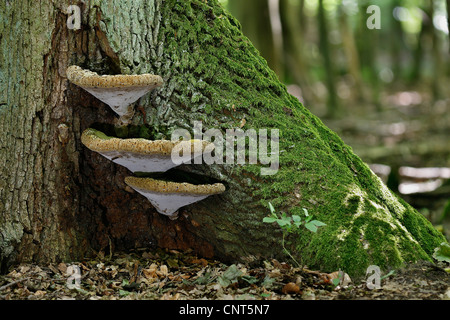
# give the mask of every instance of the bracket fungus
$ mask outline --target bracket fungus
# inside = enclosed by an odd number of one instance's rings
[[[70,66],[67,70],[67,76],[68,80],[87,91],[103,102],[109,105],[121,118],[122,122],[127,123],[133,115],[134,111],[131,105],[147,93],[163,84],[163,80],[160,76],[151,74],[133,75],[100,75],[89,70],[85,70],[77,66]]]
[[[214,144],[208,141],[196,140],[182,141],[160,140],[154,141],[140,138],[124,139],[110,137],[95,129],[89,128],[84,131],[81,138],[82,143],[91,150],[100,154],[111,161],[127,168],[133,172],[143,172],[147,173],[158,172],[164,172],[181,164],[190,162],[197,157],[201,157],[203,152],[210,151],[214,148]],[[183,151],[182,156],[176,158],[177,162],[172,159],[172,151]],[[199,149],[201,148],[200,152],[194,149]]]
[[[182,207],[202,200],[212,195],[220,194],[225,191],[225,186],[220,183],[201,185],[196,185],[188,183],[181,183],[158,180],[149,178],[125,177],[125,183],[139,193],[148,199],[158,212],[168,216],[172,219],[176,219],[178,215],[178,209]]]

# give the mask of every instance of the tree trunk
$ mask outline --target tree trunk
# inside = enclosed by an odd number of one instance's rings
[[[328,37],[329,37],[330,31],[329,33],[328,23],[324,6],[323,0],[319,0],[318,5],[318,25],[320,42],[319,46],[323,61],[326,79],[325,80],[328,91],[328,98],[327,102],[328,112],[327,111],[329,117],[335,117],[340,111],[339,105],[339,101],[336,89],[336,80],[334,68],[332,61],[332,51]]]
[[[65,4],[57,5],[55,1],[1,1],[0,38],[1,43],[0,66],[0,203],[0,266],[3,271],[11,262],[26,261],[44,261],[76,258],[84,254],[88,242],[82,231],[77,225],[80,202],[80,193],[79,148],[76,136],[79,125],[79,118],[74,116],[72,108],[68,105],[66,96],[67,82],[64,78],[64,70],[73,55],[87,56],[86,47],[82,48],[77,45],[90,43],[86,39],[82,41],[81,34],[72,33],[65,27],[66,17],[62,12]],[[84,32],[83,36],[93,36],[93,32]]]
[[[355,92],[355,96],[360,102],[364,100],[363,92],[363,88],[361,76],[360,60],[356,44],[355,39],[354,33],[344,6],[344,4],[340,4],[338,11],[339,23],[340,30],[342,38],[342,44],[345,54],[347,61],[347,65],[348,71],[352,78],[354,82],[353,91]]]
[[[282,78],[282,67],[281,58],[279,55],[272,32],[271,15],[269,8],[269,0],[229,0],[229,4],[230,12],[237,18],[241,25],[243,33],[252,41],[253,45],[257,48],[268,63],[270,68],[273,70]]]
[[[306,27],[305,17],[303,13],[303,2],[300,3],[300,10],[296,10],[297,8],[288,0],[280,0],[280,12],[282,24],[284,52],[285,70],[286,75],[292,77],[295,83],[299,85],[302,90],[303,104],[308,105],[314,100],[310,88],[311,86],[309,76],[309,67],[305,59],[305,54],[303,48],[305,44],[305,39],[304,35],[306,34],[305,25]]]
[[[448,28],[449,32],[449,39],[450,37],[450,0],[446,0],[447,17]],[[450,52],[450,47],[449,50]]]
[[[289,214],[301,214],[304,207],[317,219],[328,224],[316,233],[306,231],[289,236],[291,253],[309,266],[328,271],[342,269],[351,274],[362,274],[371,263],[385,268],[398,266],[407,261],[429,258],[434,248],[444,239],[420,214],[389,191],[358,157],[331,131],[289,94],[247,38],[242,35],[238,22],[215,1],[137,0],[90,1],[82,9],[83,22],[81,30],[69,30],[66,26],[66,3],[55,1],[22,1],[3,1],[0,6],[4,16],[0,23],[1,50],[0,151],[0,257],[3,271],[12,263],[69,261],[79,259],[100,250],[126,250],[154,245],[176,249],[193,248],[199,255],[231,261],[262,259],[273,257],[286,258],[281,248],[281,233],[279,227],[261,222],[269,214],[268,203]],[[145,198],[126,187],[124,178],[133,174],[80,144],[80,132],[90,127],[125,137],[169,138],[175,128],[192,129],[193,121],[202,121],[203,128],[234,129],[280,129],[280,169],[276,175],[260,175],[263,164],[185,165],[179,167],[190,175],[195,173],[225,183],[227,192],[180,209],[180,219],[173,221],[158,213]],[[154,73],[162,76],[166,84],[138,102],[132,124],[126,130],[114,128],[115,115],[108,107],[65,79],[65,69],[73,64],[104,74],[120,73],[129,74]]]
[[[372,29],[367,28],[367,16],[362,14],[359,23],[358,31],[356,36],[359,54],[361,61],[361,70],[364,80],[369,83],[370,88],[369,89],[371,97],[369,101],[373,103],[378,111],[382,111],[383,107],[381,103],[381,89],[382,85],[380,79],[379,74],[377,57],[379,56],[379,52],[378,48],[380,45],[380,30]],[[367,12],[369,5],[364,3],[360,8],[361,12]]]

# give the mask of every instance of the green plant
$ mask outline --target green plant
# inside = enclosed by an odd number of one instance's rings
[[[300,267],[302,267],[300,263],[294,258],[290,252],[285,246],[285,240],[288,234],[293,233],[298,233],[302,226],[314,233],[317,232],[319,227],[327,225],[319,220],[313,220],[313,217],[309,215],[308,210],[304,208],[303,209],[304,214],[306,218],[296,215],[289,216],[284,212],[278,215],[275,211],[275,209],[269,201],[270,216],[263,219],[263,223],[273,223],[275,222],[279,225],[283,232],[282,243],[283,251]]]
[[[450,263],[450,246],[449,244],[444,242],[434,250],[433,257],[435,259],[442,262],[446,262]]]

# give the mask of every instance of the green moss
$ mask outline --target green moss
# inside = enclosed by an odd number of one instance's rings
[[[114,137],[109,136],[102,132],[94,129],[90,129],[93,134],[99,138],[103,140],[109,140],[113,138]]]

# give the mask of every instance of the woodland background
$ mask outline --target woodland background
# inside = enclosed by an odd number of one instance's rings
[[[248,36],[293,95],[297,96],[307,108],[320,117],[325,124],[338,133],[373,170],[383,178],[390,188],[398,193],[433,222],[448,233],[450,215],[449,188],[450,145],[449,140],[449,76],[450,72],[448,11],[449,1],[441,0],[392,0],[370,1],[342,0],[222,0],[222,2],[241,23],[244,34]],[[370,5],[377,5],[381,11],[381,29],[368,29],[367,21],[373,14],[367,10]],[[427,169],[420,171],[409,170],[409,167]]]

